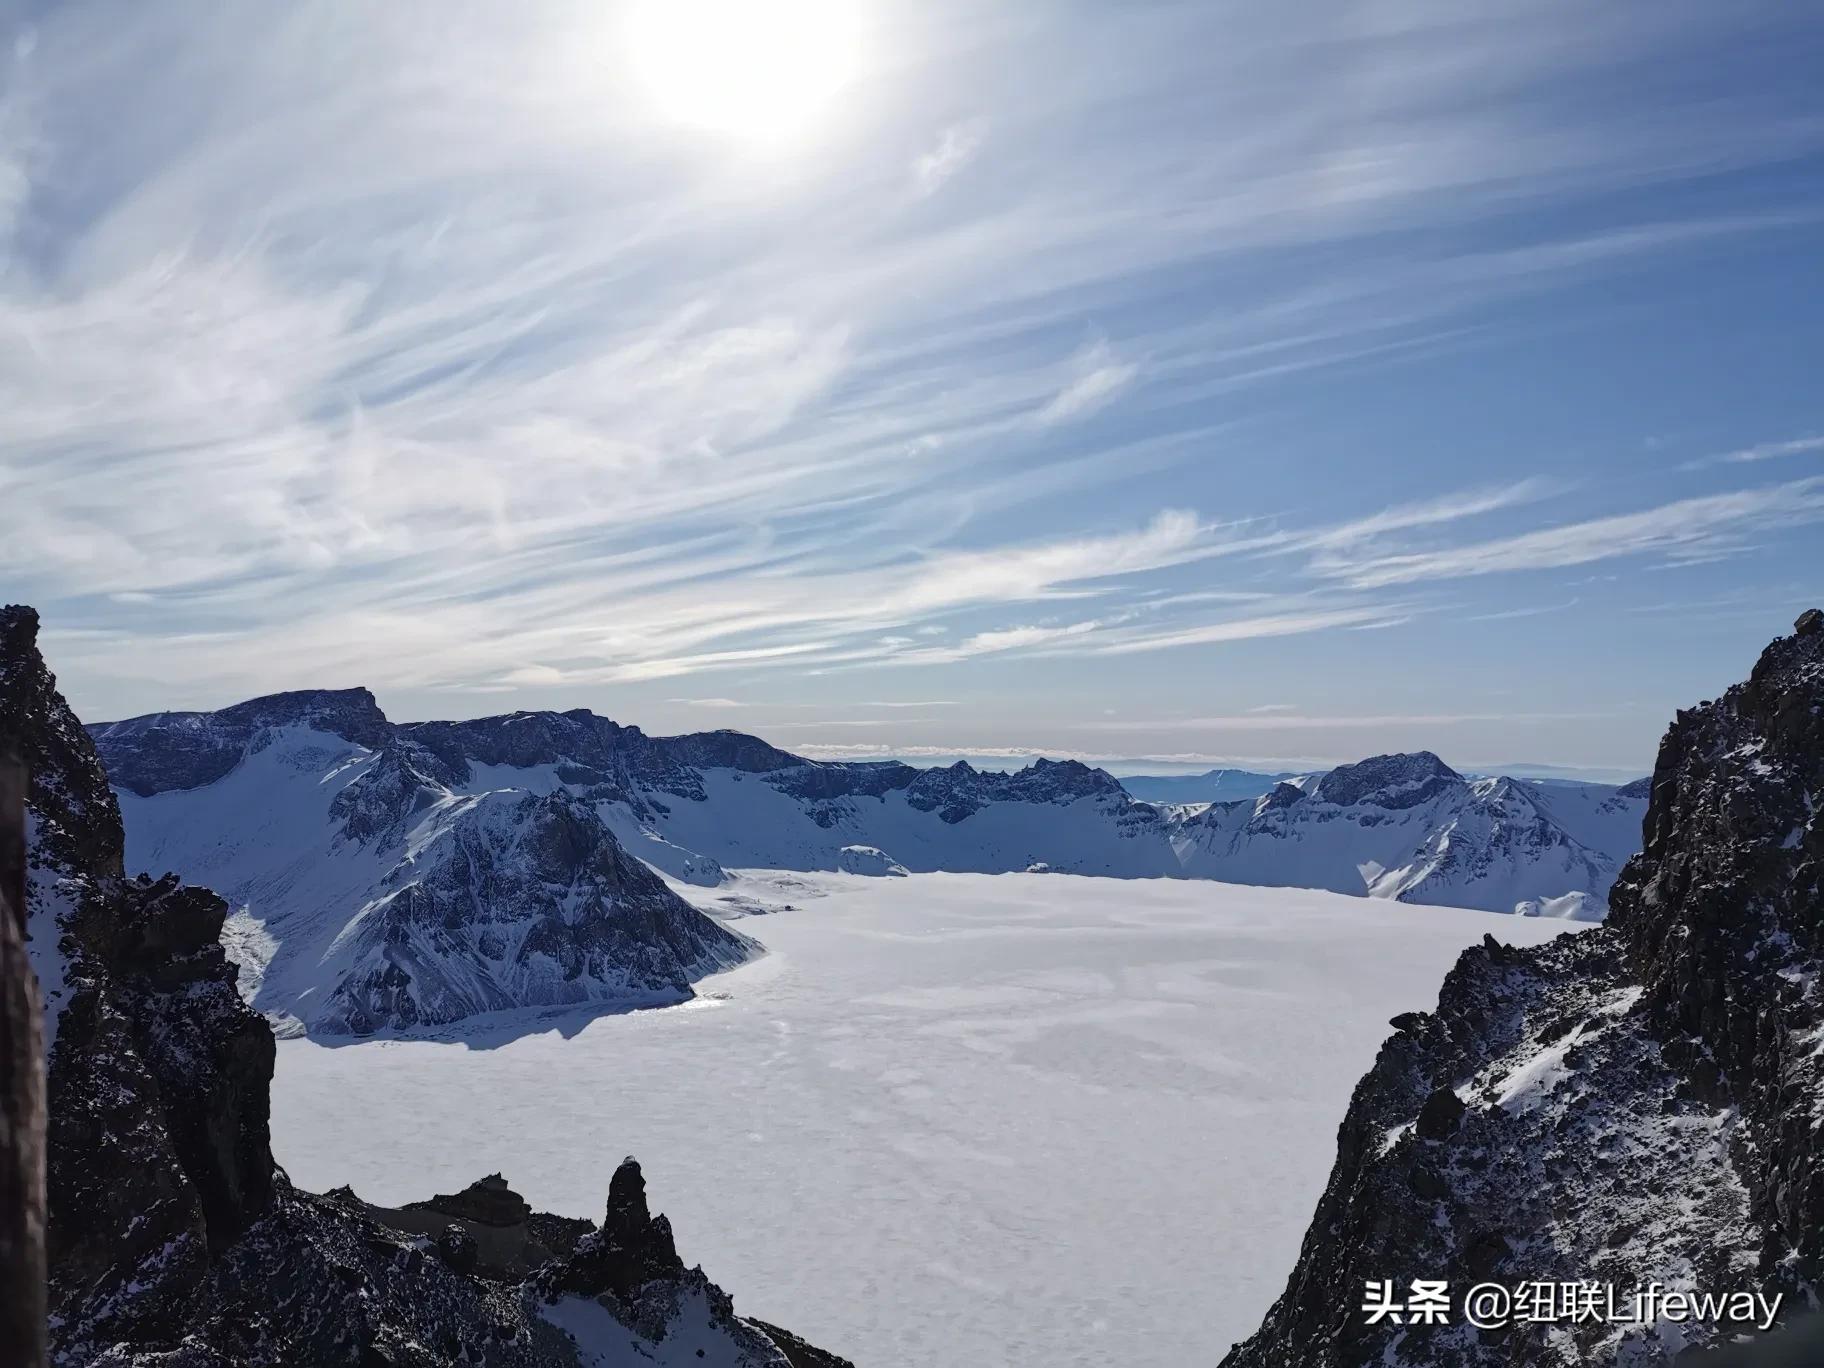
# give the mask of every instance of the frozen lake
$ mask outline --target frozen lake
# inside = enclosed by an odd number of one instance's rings
[[[779,1323],[866,1368],[982,1362],[1025,1368],[1207,1364],[1252,1329],[1282,1286],[1333,1157],[1335,1129],[1394,1012],[1433,1007],[1439,981],[1460,950],[1490,931],[1506,943],[1539,943],[1565,924],[1300,891],[1183,881],[927,874],[901,879],[765,874],[738,890],[793,909],[740,921],[774,953],[702,985],[713,1001],[455,1042],[373,1042],[333,1049],[300,1040],[280,1042],[273,1108],[273,1147],[296,1183],[317,1190],[344,1183],[382,1204],[447,1192],[498,1169],[538,1208],[599,1219],[611,1171],[625,1153],[643,1160],[653,1205],[671,1215],[681,1253],[735,1295],[737,1310]],[[683,890],[708,907],[722,890]]]

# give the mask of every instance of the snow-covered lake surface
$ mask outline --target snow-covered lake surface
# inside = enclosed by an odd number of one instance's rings
[[[628,1152],[642,1159],[655,1207],[671,1215],[681,1251],[733,1294],[738,1310],[776,1322],[868,1368],[950,1363],[1147,1368],[1211,1362],[1253,1327],[1282,1286],[1333,1157],[1335,1129],[1394,1012],[1433,1007],[1439,981],[1460,950],[1490,931],[1506,943],[1539,943],[1565,924],[1311,892],[1194,882],[1031,875],[918,874],[908,878],[767,874],[746,877],[737,891],[791,909],[740,921],[774,953],[701,986],[713,999],[662,1011],[542,1021],[446,1041],[377,1041],[331,1048],[300,1039],[280,1042],[273,1108],[273,1147],[296,1183],[318,1190],[344,1183],[384,1205],[451,1190],[498,1169],[538,1208],[598,1219],[614,1165]],[[709,909],[727,889],[687,892]]]

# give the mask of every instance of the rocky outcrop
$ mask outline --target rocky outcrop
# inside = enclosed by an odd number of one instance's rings
[[[759,950],[756,943],[687,905],[649,867],[627,854],[591,804],[561,789],[548,795],[495,792],[458,807],[421,851],[390,870],[383,890],[341,937],[345,966],[308,1022],[312,1030],[361,1035],[451,1023],[479,1013],[525,1007],[676,1002],[691,998],[693,980],[742,963]]]
[[[1379,808],[1396,811],[1417,806],[1464,782],[1461,776],[1430,751],[1377,756],[1352,764],[1339,766],[1320,777],[1313,786],[1313,795],[1324,801],[1341,807],[1365,802]]]
[[[389,1229],[432,1239],[444,1261],[498,1280],[519,1281],[535,1272],[555,1256],[568,1256],[594,1228],[592,1222],[535,1212],[498,1172],[477,1181],[459,1193],[437,1196],[391,1209],[369,1205],[366,1210]]]
[[[1211,804],[1173,819],[1171,830],[1187,871],[1240,883],[1315,887],[1411,902],[1595,920],[1606,914],[1606,894],[1626,857],[1638,848],[1645,795],[1592,784],[1550,787],[1504,777],[1466,779],[1430,752],[1376,756],[1296,783],[1282,782],[1253,800]]]
[[[784,1368],[796,1361],[761,1328],[740,1318],[700,1271],[642,1253],[630,1274],[611,1282],[574,1273],[490,1276],[471,1233],[452,1215],[434,1240],[391,1229],[349,1192],[313,1195],[293,1188],[274,1164],[267,1135],[274,1038],[264,1018],[244,1006],[219,939],[226,905],[208,890],[123,874],[120,817],[92,744],[62,699],[35,646],[37,618],[28,608],[0,608],[0,731],[31,767],[26,902],[34,967],[45,987],[49,1069],[49,1275],[53,1362],[63,1368],[265,1368],[269,1365],[434,1368],[463,1361],[512,1368],[570,1368],[614,1352],[630,1361],[662,1360],[672,1343],[704,1345],[701,1361],[729,1368]],[[561,1218],[528,1216],[546,1240],[582,1240]],[[624,1246],[635,1224],[610,1202],[614,1238]],[[464,1206],[478,1218],[487,1204],[479,1197]]]
[[[860,845],[852,845],[843,847],[838,856],[838,870],[843,873],[873,877],[904,877],[909,873],[903,866],[893,861],[887,854],[876,847]]]
[[[140,795],[199,787],[215,781],[233,769],[261,736],[280,726],[302,725],[364,745],[380,745],[391,729],[371,693],[363,687],[343,690],[306,690],[262,697],[215,712],[166,712],[93,727],[95,742],[105,749],[111,783]]]
[[[1768,1324],[1778,1295],[1789,1312],[1805,1307],[1824,1278],[1824,991],[1824,615],[1811,611],[1764,653],[1746,684],[1677,717],[1659,748],[1642,850],[1616,882],[1608,924],[1525,951],[1488,941],[1465,954],[1444,982],[1434,1013],[1405,1013],[1355,1092],[1339,1134],[1337,1161],[1286,1289],[1256,1334],[1228,1355],[1229,1368],[1629,1364],[1630,1368],[1667,1364]],[[1614,1291],[1616,1307],[1492,1330],[1468,1324],[1465,1294],[1484,1281],[1506,1286],[1591,1282]],[[1397,1303],[1416,1278],[1450,1284],[1444,1324],[1367,1315],[1367,1288],[1391,1282]],[[1634,1293],[1651,1288],[1732,1296],[1729,1312],[1627,1317]]]
[[[693,1306],[704,1309],[738,1363],[780,1364],[782,1368],[850,1368],[846,1363],[791,1336],[735,1317],[728,1296],[708,1281],[699,1269],[687,1269],[677,1254],[668,1219],[650,1214],[641,1166],[629,1156],[615,1169],[601,1225],[579,1240],[566,1256],[551,1261],[534,1276],[530,1285],[546,1303],[561,1306],[579,1299],[607,1308],[617,1320],[651,1339],[661,1338],[661,1330]]]
[[[26,1368],[42,1368],[46,1351],[45,1150],[46,1115],[41,1004],[27,949],[25,802],[27,778],[16,737],[0,735],[0,1290],[0,1361]]]
[[[759,776],[780,791],[812,802],[867,798],[903,791],[918,811],[938,811],[952,824],[995,801],[1067,802],[1084,796],[1126,797],[1117,780],[1078,762],[1041,760],[1013,774],[979,771],[964,761],[937,771],[896,763],[817,762],[781,750],[757,737],[729,729],[657,738],[582,709],[561,712],[523,712],[480,719],[391,724],[365,689],[286,693],[255,699],[215,713],[163,713],[96,725],[90,729],[117,785],[140,796],[202,788],[232,771],[275,728],[301,725],[387,753],[386,784],[370,784],[370,794],[384,787],[404,801],[421,785],[465,786],[479,767],[551,768],[562,782],[592,801],[623,802],[642,817],[663,811],[667,800],[704,801],[703,770],[722,770]],[[375,831],[376,804],[352,830]]]
[[[680,899],[646,864],[629,856],[602,816],[601,800],[566,784],[460,787],[482,768],[546,754],[552,732],[601,760],[602,730],[573,715],[518,715],[526,725],[474,728],[484,754],[471,757],[388,724],[366,692],[280,694],[213,715],[164,715],[96,728],[93,734],[139,786],[214,776],[198,787],[167,787],[148,797],[123,785],[120,799],[137,818],[135,868],[176,869],[201,883],[219,876],[236,905],[257,904],[258,920],[236,918],[227,931],[251,1002],[285,1031],[353,1036],[444,1027],[482,1013],[577,1006],[623,1009],[688,1000],[698,978],[742,963],[760,947]],[[191,744],[210,762],[201,776],[180,755]],[[712,862],[685,862],[684,875],[718,878]],[[565,773],[595,775],[579,762],[566,762]]]

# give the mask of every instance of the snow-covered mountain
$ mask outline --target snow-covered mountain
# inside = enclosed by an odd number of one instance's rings
[[[580,1004],[639,1005],[687,999],[694,980],[750,958],[758,946],[682,901],[648,866],[626,854],[597,805],[560,784],[513,785],[451,766],[386,720],[365,690],[277,695],[214,714],[169,714],[91,729],[129,814],[128,865],[174,871],[226,890],[237,908],[224,934],[250,1001],[282,1026],[334,1034],[437,1025],[494,1009]]]
[[[221,889],[238,907],[226,934],[252,1001],[283,1025],[340,1033],[427,1025],[510,1005],[676,1000],[694,979],[745,958],[753,943],[689,908],[640,862],[683,882],[715,886],[728,866],[843,871],[1059,872],[1130,877],[1203,878],[1558,916],[1600,918],[1608,883],[1638,843],[1643,791],[1463,778],[1430,753],[1377,758],[1279,785],[1255,799],[1199,806],[1136,802],[1111,775],[1076,762],[1039,761],[1015,773],[805,760],[743,733],[725,731],[659,738],[581,710],[393,725],[364,689],[277,694],[214,713],[163,713],[90,728],[123,805],[129,868],[177,872]]]
[[[1164,775],[1122,775],[1119,780],[1124,790],[1137,799],[1151,803],[1184,804],[1237,801],[1256,798],[1269,791],[1281,781],[1297,777],[1293,772],[1263,773],[1231,768],[1217,768],[1194,774]]]
[[[1646,795],[1644,785],[1551,787],[1505,778],[1467,780],[1429,752],[1376,757],[1295,782],[1284,782],[1252,802],[1215,803],[1173,821],[1172,842],[1187,873],[1249,884],[1315,887],[1408,901],[1594,920],[1604,915],[1607,890],[1628,855],[1638,848]]]

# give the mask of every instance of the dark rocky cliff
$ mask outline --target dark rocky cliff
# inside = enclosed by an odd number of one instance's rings
[[[1404,1014],[1354,1095],[1339,1133],[1338,1158],[1285,1291],[1255,1335],[1229,1353],[1227,1368],[1453,1368],[1457,1366],[1697,1363],[1709,1348],[1755,1330],[1763,1315],[1630,1316],[1629,1297],[1655,1283],[1688,1293],[1784,1295],[1787,1314],[1812,1304],[1824,1274],[1824,1005],[1824,818],[1824,615],[1813,609],[1764,653],[1747,682],[1677,717],[1659,749],[1642,850],[1615,884],[1608,924],[1526,951],[1486,942],[1465,954],[1443,984],[1435,1012]],[[1464,1296],[1478,1282],[1514,1287],[1543,1280],[1614,1287],[1618,1311],[1566,1316],[1486,1330],[1467,1324]],[[1448,1282],[1450,1305],[1443,1325],[1364,1313],[1366,1284],[1391,1282],[1395,1303],[1407,1300],[1414,1279]]]
[[[243,1004],[218,938],[226,906],[209,890],[123,875],[119,813],[91,741],[62,699],[36,648],[37,614],[18,607],[0,609],[0,730],[29,766],[26,903],[33,961],[46,990],[49,1051],[49,1265],[53,1363],[131,1368],[249,1368],[285,1365],[436,1368],[455,1363],[531,1368],[574,1365],[579,1353],[553,1309],[581,1304],[623,1339],[631,1363],[683,1328],[714,1348],[701,1361],[731,1368],[833,1368],[843,1362],[736,1316],[726,1295],[677,1258],[664,1218],[648,1216],[637,1164],[616,1170],[604,1225],[585,1237],[558,1218],[535,1218],[547,1241],[570,1229],[574,1244],[527,1276],[483,1274],[461,1229],[434,1241],[386,1226],[349,1192],[315,1195],[295,1190],[273,1162],[267,1127],[274,1040],[266,1021]],[[329,698],[360,726],[360,698]]]
[[[0,1361],[23,1368],[41,1368],[46,1352],[45,1155],[46,1106],[41,1003],[27,948],[25,803],[27,778],[17,739],[0,732],[0,1290]]]

